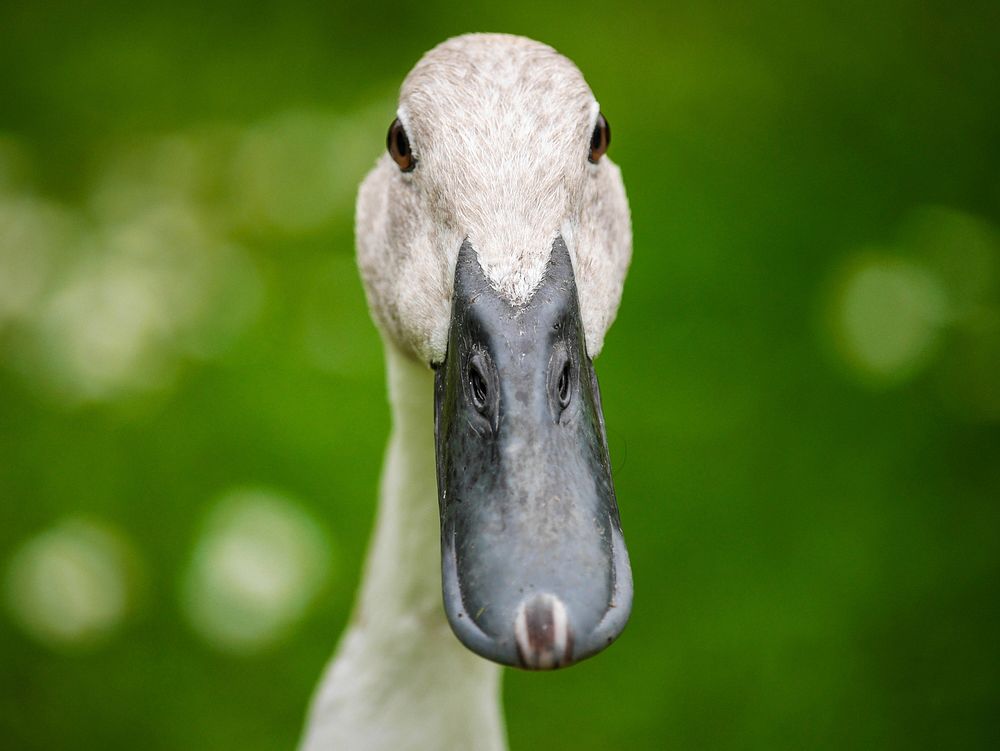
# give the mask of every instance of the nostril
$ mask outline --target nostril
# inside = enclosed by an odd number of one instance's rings
[[[571,396],[571,362],[567,359],[560,373],[557,385],[557,395],[560,406],[563,410],[568,406]]]
[[[476,347],[467,360],[464,378],[465,384],[464,389],[466,393],[465,397],[470,405],[480,417],[492,432],[496,433],[499,408],[499,387],[496,371],[489,354],[486,350]]]
[[[547,381],[548,396],[553,418],[557,423],[561,421],[564,413],[572,401],[575,389],[576,371],[575,359],[564,342],[557,342],[549,362]]]
[[[481,411],[485,409],[488,397],[488,387],[485,377],[477,366],[477,364],[474,360],[469,363],[468,381],[472,400],[476,408]]]

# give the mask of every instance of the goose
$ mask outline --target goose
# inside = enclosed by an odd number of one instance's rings
[[[382,473],[375,526],[353,615],[313,698],[300,745],[301,749],[504,749],[506,733],[500,703],[500,664],[537,670],[568,666],[602,650],[621,633],[632,606],[632,576],[613,488],[599,390],[592,363],[616,314],[631,253],[630,214],[620,171],[605,154],[611,129],[581,73],[571,61],[543,43],[504,34],[471,34],[447,40],[425,54],[404,80],[385,153],[360,185],[356,208],[356,254],[369,308],[383,339],[392,425]]]

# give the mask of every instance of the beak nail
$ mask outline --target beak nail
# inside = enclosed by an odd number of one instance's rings
[[[521,603],[516,613],[514,629],[519,659],[524,667],[531,669],[548,669],[568,665],[572,660],[572,634],[566,609],[561,600],[550,594],[539,594]]]

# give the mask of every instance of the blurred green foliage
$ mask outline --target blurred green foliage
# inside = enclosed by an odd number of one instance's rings
[[[352,263],[352,191],[382,147],[397,85],[422,52],[450,35],[477,30],[517,32],[550,43],[579,64],[608,116],[632,203],[636,252],[620,315],[598,362],[622,516],[637,582],[634,616],[622,640],[598,658],[551,676],[508,672],[504,694],[512,748],[997,748],[1000,743],[1000,125],[1000,4],[893,0],[842,3],[580,2],[560,8],[515,1],[480,8],[464,3],[37,2],[8,1],[0,6],[0,553],[5,607],[0,615],[0,733],[5,748],[275,749],[294,745],[308,698],[347,618],[374,510],[374,493],[388,424],[379,346]],[[234,528],[250,540],[252,564],[301,556],[304,563],[269,581],[213,580],[211,530],[243,512]],[[213,587],[236,587],[237,605],[265,608],[254,632],[220,635],[190,602]],[[254,531],[276,519],[288,529],[288,549]]]

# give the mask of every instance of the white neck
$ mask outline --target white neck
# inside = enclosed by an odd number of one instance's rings
[[[433,372],[387,345],[386,356],[392,430],[383,469],[376,525],[355,610],[347,630],[315,696],[302,743],[302,751],[334,749],[439,749],[443,751],[471,748],[498,751],[506,746],[499,699],[500,667],[470,653],[456,639],[446,621],[441,600],[440,548],[433,426]]]

